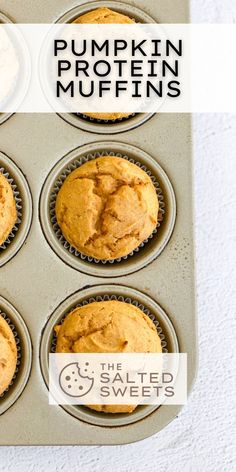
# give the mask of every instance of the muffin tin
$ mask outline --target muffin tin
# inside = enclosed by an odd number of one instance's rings
[[[75,115],[60,116],[53,114],[16,114],[0,126],[0,166],[7,170],[18,190],[22,201],[22,218],[18,230],[7,248],[0,252],[1,275],[0,280],[0,309],[14,326],[21,351],[19,370],[11,386],[0,400],[0,445],[115,444],[122,444],[142,439],[160,430],[178,415],[181,406],[142,406],[130,415],[109,415],[93,412],[85,407],[53,406],[48,404],[48,353],[53,347],[53,328],[72,308],[81,303],[105,297],[122,299],[127,303],[136,303],[153,318],[168,352],[188,352],[188,392],[192,387],[196,369],[196,339],[192,186],[191,119],[187,114],[161,114],[153,116],[136,115],[121,122],[107,123],[95,122]],[[85,259],[68,247],[64,247],[55,229],[53,217],[53,194],[64,171],[70,172],[70,167],[80,165],[82,161],[102,154],[118,154],[143,167],[154,180],[161,204],[162,212],[156,234],[137,251],[123,260],[106,263]],[[40,4],[27,0],[21,5],[16,1],[1,0],[1,10],[15,22],[43,22],[70,21],[82,12],[104,5],[134,17],[139,21],[188,22],[188,4],[182,0],[176,0],[174,8],[172,2],[148,0],[124,3],[118,2],[93,2],[82,6],[81,2],[57,0],[40,0]],[[33,202],[33,218],[31,226],[32,208],[31,193]],[[6,299],[15,305],[15,310]]]

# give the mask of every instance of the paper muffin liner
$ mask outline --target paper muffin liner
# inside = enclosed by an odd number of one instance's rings
[[[13,324],[11,320],[7,314],[1,311],[1,308],[0,311],[0,316],[2,316],[9,326],[10,327],[15,339],[17,351],[17,356],[16,369],[13,377],[10,384],[9,385],[5,391],[0,395],[0,399],[2,399],[10,389],[14,383],[18,374],[21,362],[22,355],[21,350],[20,338],[14,324]]]
[[[17,233],[21,224],[22,220],[22,200],[19,189],[18,188],[14,180],[9,173],[5,168],[1,166],[0,171],[7,180],[8,182],[11,186],[16,204],[17,215],[17,219],[15,224],[11,232],[8,236],[4,243],[0,246],[0,255],[3,250],[5,250],[11,244]]]
[[[82,113],[74,113],[76,116],[84,121],[95,124],[106,125],[117,124],[121,123],[126,122],[136,116],[136,113],[133,113],[128,116],[119,118],[117,119],[110,120],[100,119],[94,118]]]
[[[55,182],[52,192],[51,192],[49,205],[50,211],[49,211],[52,228],[57,238],[61,244],[68,252],[84,261],[97,264],[109,264],[118,263],[131,257],[138,253],[154,236],[157,232],[163,220],[165,212],[165,204],[162,190],[155,176],[152,175],[151,171],[147,169],[147,167],[136,160],[124,154],[106,151],[102,152],[97,152],[89,154],[75,160],[67,166]],[[146,172],[151,179],[156,191],[159,203],[159,208],[157,225],[152,234],[130,253],[128,255],[118,258],[110,260],[101,260],[86,255],[76,250],[64,237],[57,221],[55,208],[56,206],[56,201],[59,191],[68,175],[76,169],[87,162],[102,156],[114,156],[123,158],[136,165]]]
[[[71,312],[77,308],[90,304],[94,302],[109,301],[117,301],[126,303],[131,304],[140,309],[143,313],[149,317],[155,326],[158,334],[161,341],[162,350],[163,354],[168,354],[168,347],[166,339],[159,322],[155,316],[151,312],[147,307],[140,303],[136,300],[130,297],[125,297],[121,295],[118,296],[113,294],[113,295],[106,294],[104,295],[96,295],[98,296],[88,298],[77,304],[64,315],[59,322],[62,323],[65,319]],[[55,332],[53,335],[51,347],[51,353],[56,353],[56,348],[57,338]]]

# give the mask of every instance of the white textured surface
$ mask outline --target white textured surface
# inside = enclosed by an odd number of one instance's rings
[[[19,472],[76,471],[91,472],[109,471],[112,467],[114,472],[154,472],[233,472],[236,468],[236,389],[235,374],[236,356],[235,343],[236,321],[236,292],[235,288],[236,274],[235,256],[236,252],[236,115],[199,115],[194,118],[195,158],[195,186],[197,253],[199,335],[200,354],[198,379],[189,402],[179,417],[160,433],[140,443],[118,447],[38,447],[24,448],[4,447],[0,448],[0,472]],[[193,0],[193,20],[201,22],[236,22],[236,0]]]

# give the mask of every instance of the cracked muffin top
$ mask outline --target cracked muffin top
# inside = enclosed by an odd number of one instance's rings
[[[1,396],[10,384],[14,375],[16,367],[17,357],[17,351],[15,339],[12,331],[5,319],[0,315],[0,394]]]
[[[67,177],[58,194],[56,202],[56,215],[58,223],[65,238],[72,246],[85,255],[102,260],[112,260],[128,255],[153,233],[157,223],[159,204],[155,188],[149,176],[136,165],[122,158],[110,157],[100,157],[84,164],[74,171]]]
[[[74,23],[83,24],[130,24],[134,23],[134,20],[125,15],[122,14],[105,7],[101,7],[84,14],[80,16],[75,20],[74,19]]]
[[[62,324],[55,327],[57,338],[56,352],[61,353],[120,353],[124,352],[129,353],[135,352],[146,353],[150,352],[157,353],[162,351],[160,339],[155,326],[151,319],[138,308],[131,304],[114,300],[110,301],[93,302],[82,307],[77,308],[66,317]]]
[[[16,222],[17,218],[17,214],[16,205],[13,192],[11,186],[7,180],[0,171],[0,246],[5,242],[12,230]]]
[[[133,24],[134,20],[123,14],[116,12],[105,7],[101,7],[78,17],[73,23],[80,24]],[[103,120],[108,121],[120,119],[130,116],[130,113],[121,112],[117,112],[111,113],[107,112],[96,113],[88,112],[83,114],[97,120]]]
[[[114,300],[110,301],[93,302],[82,307],[77,308],[66,317],[62,324],[55,327],[57,338],[56,353],[136,353],[162,353],[161,341],[154,324],[148,316],[143,313],[140,309],[130,304]],[[132,413],[135,409],[137,405],[88,405],[90,409],[106,413]]]

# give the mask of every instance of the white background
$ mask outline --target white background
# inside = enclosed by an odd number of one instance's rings
[[[160,433],[140,443],[126,446],[102,447],[16,447],[0,447],[0,472],[17,472],[77,471],[90,472],[131,472],[232,472],[236,469],[236,388],[235,373],[236,357],[235,353],[236,313],[236,142],[236,114],[234,115],[198,115],[194,117],[195,161],[195,193],[196,215],[198,300],[199,335],[200,361],[198,379],[188,404],[179,417]],[[192,22],[236,22],[236,0],[192,0]]]

